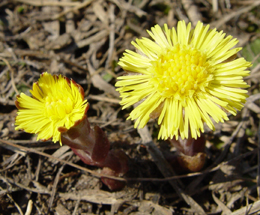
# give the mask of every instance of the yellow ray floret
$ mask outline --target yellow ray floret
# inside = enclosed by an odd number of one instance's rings
[[[16,104],[18,109],[15,125],[15,130],[21,129],[25,131],[25,132],[38,134],[37,140],[41,139],[46,140],[52,138],[53,142],[59,141],[61,144],[61,135],[57,128],[62,127],[69,129],[74,126],[75,122],[82,119],[85,115],[87,106],[87,102],[84,98],[84,92],[81,86],[61,75],[57,76],[44,72],[37,82],[33,84],[33,88],[30,92],[32,97],[28,96],[23,93],[20,94],[17,98]]]
[[[247,68],[252,65],[243,58],[232,60],[237,53],[242,48],[232,48],[237,44],[238,40],[226,35],[222,31],[210,30],[209,25],[205,26],[199,21],[194,29],[191,29],[191,24],[186,25],[184,21],[178,21],[177,30],[175,28],[169,29],[165,23],[164,30],[158,25],[152,28],[148,33],[153,40],[147,38],[137,39],[132,44],[137,50],[137,52],[126,50],[123,57],[120,60],[119,65],[129,73],[125,76],[119,77],[116,85],[122,99],[121,103],[124,109],[136,103],[141,103],[129,114],[129,119],[135,120],[135,127],[144,127],[150,119],[152,115],[158,115],[158,122],[160,129],[158,138],[164,139],[176,137],[187,138],[191,135],[192,138],[197,138],[204,129],[204,122],[209,128],[214,129],[214,125],[212,119],[217,122],[222,122],[228,120],[227,113],[236,114],[237,110],[241,109],[246,100],[248,85],[244,82],[243,78],[249,74]]]

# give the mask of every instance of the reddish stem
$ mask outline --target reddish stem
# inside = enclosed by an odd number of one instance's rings
[[[194,171],[192,172],[198,171],[202,169],[205,163],[206,159],[206,154],[204,153],[205,147],[205,143],[206,143],[203,133],[200,137],[196,139],[190,138],[182,140],[180,137],[179,140],[174,139],[170,139],[170,142],[174,145],[177,150],[177,156],[172,157],[174,156],[168,158],[171,163],[176,164],[176,160],[180,166],[185,171]]]
[[[80,121],[79,121],[71,128],[69,130],[62,128],[58,129],[61,133],[61,140],[63,144],[70,146],[73,152],[80,157],[80,158],[85,164],[101,167],[103,167],[102,173],[105,175],[116,176],[123,176],[128,170],[128,157],[123,151],[119,150],[110,150],[110,144],[105,134],[99,126],[95,126],[93,130],[90,128],[90,124],[86,116]],[[101,180],[112,190],[117,190],[123,188],[125,184],[124,182],[102,177]]]

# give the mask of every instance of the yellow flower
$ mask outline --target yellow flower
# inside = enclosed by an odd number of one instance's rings
[[[151,117],[158,116],[158,123],[160,127],[158,138],[166,139],[180,136],[182,139],[191,137],[196,139],[204,129],[203,123],[206,123],[210,129],[214,129],[213,118],[215,122],[222,122],[228,119],[227,112],[235,115],[237,110],[241,110],[246,100],[247,94],[247,90],[243,89],[249,87],[242,78],[250,73],[247,69],[252,65],[243,58],[233,59],[242,48],[232,48],[237,44],[238,40],[234,39],[230,36],[225,37],[225,33],[216,31],[216,29],[209,30],[209,25],[205,26],[200,22],[196,25],[195,29],[191,29],[191,24],[186,25],[184,21],[178,21],[177,30],[175,28],[169,29],[165,23],[164,28],[164,32],[158,24],[148,32],[154,41],[147,38],[138,39],[131,44],[137,49],[137,53],[127,49],[123,56],[120,60],[119,65],[126,71],[130,73],[125,76],[119,77],[116,85],[122,98],[123,109],[139,102],[140,103],[130,114],[128,119],[136,120],[135,127],[141,128],[145,126]]]
[[[60,75],[58,76],[50,74],[46,72],[42,74],[37,82],[33,84],[33,88],[30,92],[32,97],[26,95],[22,92],[17,98],[16,105],[18,109],[15,125],[16,125],[15,130],[22,129],[26,132],[38,134],[37,140],[41,139],[45,140],[53,138],[53,142],[59,141],[61,145],[61,134],[58,130],[58,128],[64,128],[68,129],[75,125],[80,120],[84,118],[87,110],[87,100],[84,101],[84,91],[81,86],[75,83],[74,81]]]

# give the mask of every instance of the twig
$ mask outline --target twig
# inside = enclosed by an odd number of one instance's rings
[[[236,157],[227,161],[223,162],[211,169],[207,169],[201,172],[187,173],[189,174],[182,175],[178,175],[162,178],[127,178],[127,181],[149,181],[164,182],[172,180],[180,179],[185,178],[199,176],[213,172],[214,172],[220,169],[224,166],[239,160],[244,159],[249,156],[251,156],[259,150],[257,149],[252,150],[254,151],[250,151],[246,153],[239,155]],[[252,168],[253,169],[249,169],[246,171],[251,171],[254,169]],[[253,168],[256,169],[256,167]],[[242,173],[245,174],[245,172]]]
[[[162,178],[127,178],[113,177],[107,176],[107,178],[110,178],[122,181],[150,181],[163,182],[184,178],[199,176],[212,172],[219,170],[222,166],[227,165],[230,163],[234,162],[235,160],[239,160],[248,156],[256,152],[256,148],[255,150],[245,153],[225,162],[223,162],[211,169],[207,169],[204,171],[200,172],[190,173],[183,175],[178,175]],[[13,146],[20,149],[21,150],[30,152],[44,156],[49,157],[47,158],[53,159],[59,162],[64,163],[73,167],[89,173],[94,175],[96,177],[106,177],[106,175],[99,174],[88,169],[77,165],[66,161],[55,157],[51,155],[40,152],[36,150],[11,143],[12,147]],[[36,176],[36,182],[38,179],[38,173],[40,169],[41,159],[40,159],[38,163],[38,166],[35,174]],[[0,139],[0,142],[2,142],[6,144],[9,144],[10,142],[5,141]]]
[[[242,124],[241,128],[238,133],[237,136],[237,140],[234,151],[232,156],[236,157],[237,156],[240,154],[240,147],[241,145],[244,141],[244,139],[247,126],[248,128],[249,120],[246,120],[246,118],[249,118],[249,112],[248,108],[246,108],[244,107],[242,111],[242,118],[244,123]],[[251,104],[253,104],[252,102]]]
[[[128,196],[122,198],[122,196],[118,197],[116,197],[114,193],[109,192],[101,190],[90,189],[86,189],[84,190],[80,190],[80,191],[61,193],[63,192],[57,192],[57,194],[60,198],[69,199],[77,201],[79,199],[98,204],[105,204],[109,205],[116,204],[122,204],[123,202],[132,200],[136,195],[136,191],[134,191],[135,193],[128,191]],[[36,193],[43,194],[51,195],[51,191],[46,187],[39,183],[35,181],[31,181],[34,187],[30,187],[26,186],[21,183],[17,182],[13,179],[8,177],[4,177],[0,175],[0,180],[3,180],[4,182],[13,184],[18,187],[28,191]]]
[[[230,146],[234,139],[237,135],[239,131],[242,127],[245,122],[242,120],[238,125],[235,130],[232,134],[229,140],[224,147],[223,151],[221,153],[214,163],[208,167],[205,171],[212,169],[213,167],[214,166],[220,163],[225,157],[229,150]],[[205,175],[202,175],[190,184],[187,188],[187,190],[192,190],[197,187],[197,186],[204,178],[207,174],[203,174]]]
[[[75,168],[91,174],[96,177],[101,178],[99,177],[104,177],[114,179],[121,181],[127,181],[126,179],[118,177],[110,176],[98,173],[88,169],[72,163],[65,160],[60,159],[46,153],[38,151],[32,148],[29,148],[12,143],[11,142],[0,139],[0,142],[7,144],[20,149],[21,150],[25,152],[29,152],[37,154],[42,156],[47,157],[51,159],[59,161],[61,163],[66,164]]]
[[[56,190],[60,177],[60,175],[63,170],[65,166],[65,164],[63,164],[59,169],[55,177],[54,182],[52,188],[51,195],[48,206],[49,211],[52,206],[54,199],[55,195],[57,188]]]
[[[143,143],[147,148],[148,152],[150,153],[153,158],[155,163],[161,172],[164,176],[164,177],[168,177],[176,174],[174,172],[173,170],[169,164],[164,158],[163,154],[162,153],[156,146],[152,140],[152,138],[146,125],[143,129],[138,129],[138,133],[139,133],[143,141]],[[206,214],[202,207],[196,202],[195,202],[191,196],[186,195],[178,185],[173,181],[169,181],[169,182],[174,189],[181,198],[189,205],[190,205],[194,212],[198,213],[199,214]]]
[[[20,207],[14,200],[10,194],[7,194],[8,198],[15,204],[15,206],[19,212],[21,214],[19,215],[24,215]]]

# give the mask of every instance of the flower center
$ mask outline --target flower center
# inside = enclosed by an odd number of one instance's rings
[[[45,99],[45,116],[49,117],[52,120],[61,120],[65,118],[72,112],[74,105],[70,97],[56,97],[52,95],[51,96],[47,96]]]
[[[151,76],[150,82],[157,90],[162,96],[167,98],[172,97],[176,99],[181,100],[190,97],[190,98],[198,95],[199,93],[204,92],[209,83],[213,78],[212,71],[213,73],[213,69],[210,63],[207,59],[207,56],[198,50],[188,46],[178,44],[173,47],[167,49],[159,55],[157,60],[151,61],[152,65],[149,69]]]

